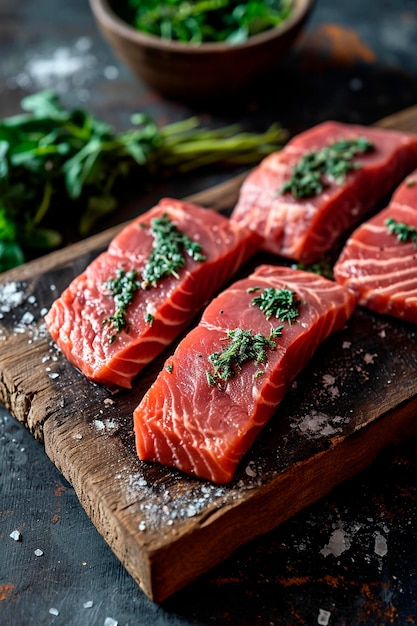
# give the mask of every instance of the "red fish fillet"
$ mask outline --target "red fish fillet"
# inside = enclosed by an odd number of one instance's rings
[[[391,219],[417,229],[417,169],[399,186],[387,207],[356,229],[347,242],[334,268],[334,275],[336,280],[353,291],[357,298],[358,304],[382,314],[393,316],[416,323],[417,319],[417,243],[410,240],[401,243],[395,234],[390,234],[385,220]]]
[[[141,460],[154,461],[179,469],[186,473],[218,483],[230,482],[240,460],[252,444],[258,433],[271,417],[294,379],[309,360],[320,343],[332,333],[343,327],[354,310],[355,297],[348,290],[335,283],[315,274],[283,267],[263,265],[247,278],[236,282],[213,300],[206,309],[199,324],[185,336],[133,413],[138,456]],[[281,322],[275,317],[268,319],[260,308],[252,304],[254,287],[263,288],[288,289],[295,293],[301,302],[297,321],[283,323],[282,336],[276,340],[276,350],[269,350],[264,373],[259,375],[259,365],[248,360],[222,388],[208,383],[207,372],[211,368],[207,357],[214,352],[222,350],[228,331],[238,327],[268,336]]]
[[[70,362],[90,380],[112,388],[132,386],[132,379],[182,331],[196,313],[256,250],[259,240],[250,231],[230,222],[227,218],[211,210],[177,200],[163,199],[158,205],[126,226],[111,242],[107,251],[98,256],[68,287],[54,303],[45,318],[47,327],[53,339]],[[115,312],[115,303],[106,283],[121,268],[126,272],[136,270],[139,276],[152,250],[153,240],[149,227],[151,220],[164,214],[168,216],[178,229],[202,246],[205,261],[194,260],[187,256],[185,265],[179,272],[178,278],[171,276],[163,278],[155,287],[137,290],[126,312],[126,326],[111,342],[112,328],[104,321]],[[153,317],[152,323],[146,320],[149,314]]]
[[[417,167],[417,135],[376,128],[344,124],[330,121],[321,124],[297,136],[281,151],[268,156],[251,172],[243,183],[238,201],[232,213],[231,219],[254,230],[263,237],[263,248],[270,252],[306,263],[320,259],[344,233],[360,222],[363,217],[376,203],[393,190],[407,174]],[[295,165],[303,155],[326,147],[339,140],[352,140],[360,137],[366,138],[376,147],[373,151],[358,155],[354,160],[360,167],[348,173],[343,185],[328,178],[324,190],[319,195],[295,199],[291,193],[281,193],[283,186],[290,178]]]

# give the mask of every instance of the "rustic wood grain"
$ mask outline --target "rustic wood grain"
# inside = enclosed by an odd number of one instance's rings
[[[112,395],[108,390],[91,384],[62,357],[48,337],[42,318],[52,301],[108,243],[122,225],[2,275],[0,285],[1,318],[0,323],[0,400],[45,446],[46,453],[74,488],[82,505],[122,563],[151,599],[161,601],[231,554],[238,546],[273,528],[328,493],[334,486],[366,467],[387,446],[417,434],[417,327],[358,309],[346,329],[326,341],[296,381],[274,417],[243,460],[231,485],[220,487],[159,466],[140,462],[135,455],[131,413],[157,374],[166,355],[162,355],[141,374],[132,391]],[[191,197],[192,201],[224,211],[234,205],[243,176]],[[417,128],[417,107],[381,121],[383,127],[410,130]]]

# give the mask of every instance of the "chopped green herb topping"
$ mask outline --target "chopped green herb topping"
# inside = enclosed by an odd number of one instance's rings
[[[185,264],[185,257],[184,252],[190,257],[197,261],[204,261],[206,257],[202,253],[202,249],[201,245],[191,239],[179,230],[166,214],[151,221],[151,232],[154,238],[153,249],[146,265],[142,273],[142,288],[146,289],[151,286],[155,286],[160,279],[169,276],[179,277],[178,272]]]
[[[173,371],[173,365],[171,364],[167,364],[165,369],[166,369],[167,372],[171,374]]]
[[[357,155],[366,153],[374,150],[374,145],[365,138],[358,138],[354,140],[341,140],[317,151],[312,151],[305,154],[294,167],[291,178],[281,189],[281,194],[290,193],[296,198],[309,197],[319,195],[324,189],[326,185],[326,180],[332,180],[339,185],[343,184],[348,173],[361,167],[361,163],[353,160]]]
[[[301,302],[298,298],[295,292],[285,288],[279,290],[271,287],[263,289],[261,294],[253,298],[252,303],[260,308],[268,319],[274,316],[282,321],[290,323],[296,319],[299,314],[298,307]]]
[[[115,332],[110,338],[110,342],[114,341],[117,333],[121,332],[126,326],[126,311],[140,285],[136,279],[138,274],[134,269],[127,272],[120,268],[116,271],[116,278],[109,279],[106,283],[106,285],[114,299],[115,303],[115,310],[114,314],[106,318],[104,322],[112,325]]]
[[[185,265],[184,251],[190,257],[197,261],[204,261],[206,257],[201,253],[202,247],[183,233],[171,222],[165,213],[162,217],[153,219],[151,223],[151,231],[154,238],[154,245],[149,259],[142,272],[142,282],[137,281],[137,273],[135,269],[127,272],[120,268],[117,270],[116,277],[108,280],[105,285],[115,300],[115,310],[114,314],[105,319],[104,323],[111,323],[115,332],[110,338],[111,343],[115,340],[115,335],[123,330],[126,326],[126,310],[131,303],[134,295],[139,288],[146,289],[156,286],[159,280],[170,275],[179,278],[178,270]],[[153,324],[154,316],[148,312],[145,316],[146,323]]]
[[[267,349],[275,350],[276,346],[275,339],[281,336],[283,325],[273,329],[269,336],[265,336],[259,333],[253,335],[251,330],[246,330],[239,328],[227,331],[228,344],[222,352],[215,352],[210,355],[208,359],[213,368],[211,372],[207,370],[207,379],[210,386],[216,386],[222,389],[227,381],[232,378],[245,362],[252,361],[259,365],[265,363],[267,358]],[[258,370],[256,375],[259,375],[260,370]]]
[[[406,183],[406,187],[412,188],[413,187],[417,185],[417,178],[412,178],[414,179],[409,179]]]
[[[413,242],[417,247],[417,228],[409,225],[403,222],[399,222],[392,218],[390,218],[385,221],[389,234],[396,235],[398,240],[402,243],[405,243],[409,241]]]
[[[299,263],[294,266],[300,270],[306,271],[322,276],[331,280],[334,278],[332,264],[326,260],[322,260],[311,264],[307,264]]]

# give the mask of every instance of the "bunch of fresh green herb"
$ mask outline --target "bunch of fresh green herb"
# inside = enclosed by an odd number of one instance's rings
[[[290,193],[296,198],[309,197],[319,195],[324,189],[326,185],[326,179],[331,180],[338,184],[343,184],[348,173],[362,166],[360,162],[353,160],[357,156],[372,151],[375,146],[365,138],[360,138],[353,140],[340,140],[320,150],[308,152],[295,164],[290,180],[281,188],[281,194]]]
[[[158,0],[129,0],[122,9],[119,3],[114,3],[114,8],[123,19],[140,31],[168,40],[174,40],[198,45],[207,42],[224,42],[235,44],[247,41],[249,37],[279,25],[291,15],[293,0]]]
[[[211,164],[253,164],[281,146],[286,136],[277,124],[260,134],[243,132],[239,126],[233,125],[217,129],[201,128],[198,118],[194,117],[159,128],[152,118],[142,113],[132,115],[133,128],[118,133],[84,109],[65,110],[54,91],[45,91],[24,98],[21,103],[24,113],[3,119],[0,123],[0,271],[6,270],[47,251],[89,234],[97,221],[116,209],[121,182],[140,171],[153,176],[182,173]]]

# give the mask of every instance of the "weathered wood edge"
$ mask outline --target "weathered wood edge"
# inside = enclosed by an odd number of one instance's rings
[[[132,537],[131,511],[127,508],[113,516],[114,499],[105,490],[101,491],[98,506],[94,499],[86,499],[82,493],[97,487],[97,472],[85,473],[85,469],[70,456],[64,458],[59,453],[61,433],[45,424],[45,448],[48,456],[70,483],[74,485],[80,501],[95,525],[123,565],[151,600],[161,602],[231,555],[246,542],[273,529],[330,492],[338,485],[369,466],[381,451],[394,444],[398,444],[417,435],[417,396],[396,409],[387,413],[348,436],[333,438],[328,449],[316,453],[277,476],[262,487],[245,494],[244,500],[211,512],[195,522],[184,525],[187,530],[177,529],[176,538],[167,542],[161,541],[157,547],[139,531]]]

